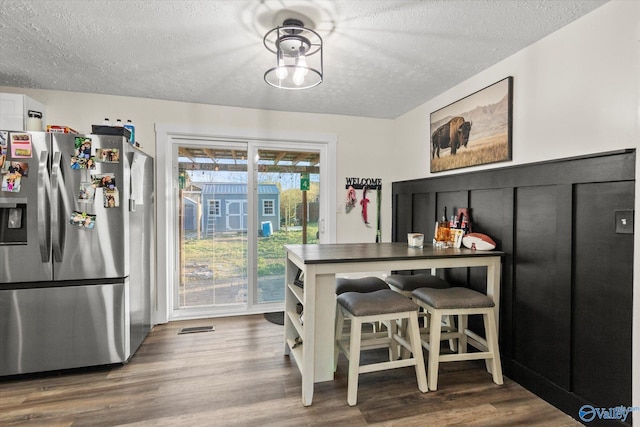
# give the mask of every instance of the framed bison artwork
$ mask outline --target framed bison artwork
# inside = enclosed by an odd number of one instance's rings
[[[430,116],[430,172],[436,172],[512,160],[512,99],[513,77],[508,77],[434,112]]]

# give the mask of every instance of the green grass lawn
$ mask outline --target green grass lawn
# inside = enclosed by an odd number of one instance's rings
[[[246,270],[247,248],[245,232],[231,235],[221,235],[199,239],[194,238],[185,239],[183,247],[183,262],[185,266],[195,265],[209,268],[217,278],[236,274],[240,271]],[[302,244],[302,230],[277,230],[270,237],[258,237],[258,277],[283,274],[285,269],[285,244]],[[308,224],[307,233],[308,239],[307,243],[318,243],[316,236],[318,229],[317,223]]]

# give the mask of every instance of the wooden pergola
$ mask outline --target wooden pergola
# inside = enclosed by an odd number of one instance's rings
[[[180,162],[180,169],[191,170],[235,171],[240,172],[247,170],[247,152],[238,150],[213,148],[185,147],[179,147],[179,156],[188,159],[189,162]],[[260,150],[259,172],[307,173],[319,174],[320,153],[311,152],[280,150]]]

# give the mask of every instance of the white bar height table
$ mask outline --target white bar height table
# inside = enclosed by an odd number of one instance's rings
[[[462,248],[437,249],[428,244],[423,248],[411,248],[405,243],[362,243],[358,244],[340,244],[284,245],[287,253],[284,326],[285,354],[293,357],[301,373],[302,381],[302,402],[306,407],[312,404],[314,383],[333,380],[335,301],[335,275],[341,273],[360,273],[386,271],[415,270],[444,268],[487,267],[487,294],[495,301],[496,324],[499,325],[501,258],[505,253],[497,251],[479,251]],[[304,288],[293,284],[299,269],[304,273]],[[303,317],[301,321],[296,309],[298,303],[303,305]]]

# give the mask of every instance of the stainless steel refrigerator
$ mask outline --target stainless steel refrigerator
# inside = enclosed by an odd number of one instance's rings
[[[61,134],[40,132],[0,132],[0,376],[127,362],[151,329],[150,301],[154,280],[154,207],[153,160],[119,136]]]

